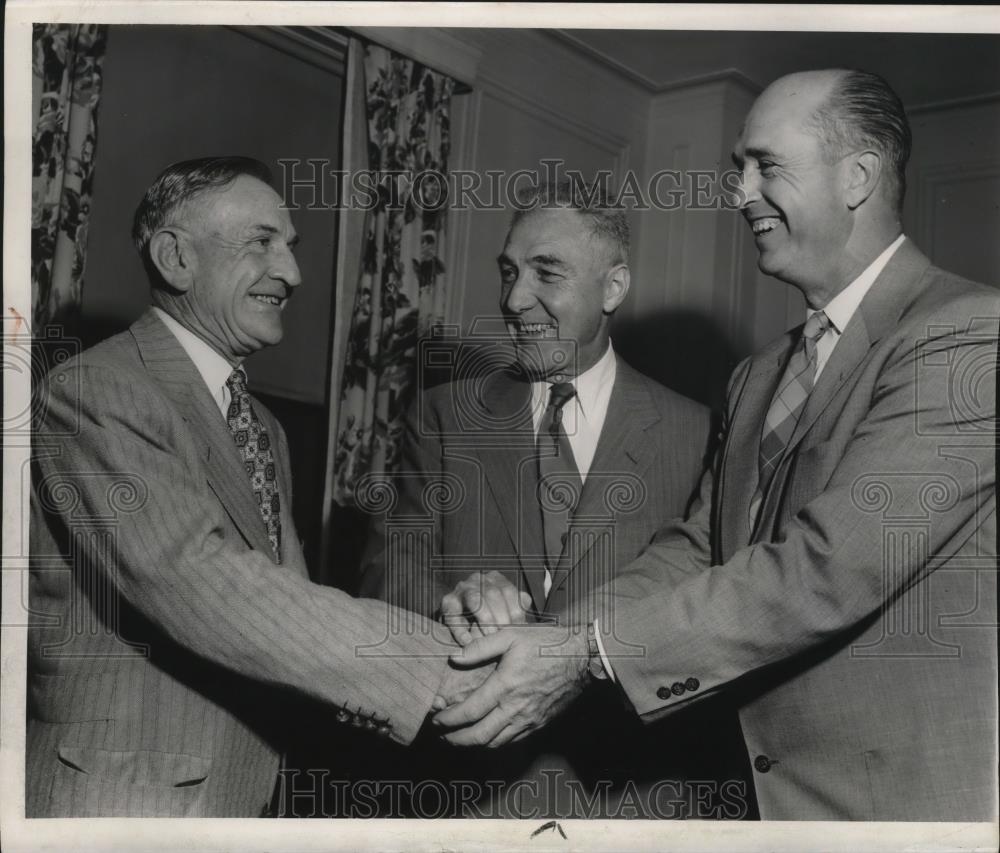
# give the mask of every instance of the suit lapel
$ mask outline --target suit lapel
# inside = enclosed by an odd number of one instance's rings
[[[509,537],[534,601],[539,605],[544,601],[544,581],[545,555],[543,531],[537,493],[538,478],[535,439],[531,409],[531,385],[511,369],[505,369],[492,376],[486,386],[482,400],[484,418],[481,423],[495,425],[496,429],[486,429],[476,438],[476,451],[483,465],[484,479],[493,497],[501,521]],[[490,523],[490,519],[484,518],[483,523]]]
[[[172,333],[150,309],[130,329],[147,370],[177,407],[185,421],[190,425],[193,438],[201,444],[208,483],[243,536],[258,550],[271,555],[269,539],[242,461],[227,425],[196,367]]]
[[[726,508],[722,514],[721,547],[724,556],[748,543],[750,537],[749,518],[750,503],[758,483],[758,463],[762,426],[775,391],[797,337],[797,332],[793,329],[753,357],[743,389],[734,408],[726,442],[720,479],[721,487],[720,504]]]
[[[618,513],[608,499],[615,490],[615,483],[627,481],[615,476],[619,471],[642,479],[655,453],[655,443],[645,440],[646,432],[662,418],[638,373],[618,358],[614,386],[609,400],[607,413],[592,463],[571,523],[599,528],[616,522]],[[594,537],[586,547],[571,555],[568,550],[564,552],[554,574],[550,595],[557,590],[597,543]]]
[[[761,510],[758,531],[765,531],[769,526],[763,521],[772,517],[778,505],[784,479],[799,444],[867,356],[872,346],[896,324],[907,302],[912,299],[915,283],[930,265],[929,260],[907,239],[900,246],[872,285],[844,330],[808,399],[777,470]]]

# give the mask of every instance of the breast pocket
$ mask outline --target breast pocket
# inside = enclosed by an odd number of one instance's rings
[[[116,817],[195,816],[201,813],[212,760],[200,756],[140,750],[116,751],[85,747],[59,746],[53,758],[55,762],[47,816],[55,817],[96,816]]]

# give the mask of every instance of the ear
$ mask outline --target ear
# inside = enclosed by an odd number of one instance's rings
[[[611,269],[608,273],[605,282],[604,290],[603,311],[607,314],[613,313],[625,299],[630,287],[630,270],[626,264],[619,264]]]
[[[178,229],[164,228],[154,233],[149,244],[150,258],[164,280],[171,286],[181,292],[185,292],[191,287],[193,280],[193,256],[186,235]]]
[[[846,196],[848,205],[851,210],[856,209],[870,197],[880,182],[882,166],[882,159],[879,153],[873,150],[865,150],[853,156],[848,160],[847,191]]]

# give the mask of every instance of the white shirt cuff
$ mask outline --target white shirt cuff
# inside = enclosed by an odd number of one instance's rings
[[[612,667],[605,651],[600,632],[599,619],[594,619],[594,629],[595,637],[601,661],[606,673],[612,682],[616,682],[616,678]]]

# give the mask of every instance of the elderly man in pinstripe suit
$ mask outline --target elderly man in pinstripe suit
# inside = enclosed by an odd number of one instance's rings
[[[452,694],[481,677],[448,669],[446,643],[421,619],[407,635],[391,631],[388,606],[310,583],[292,518],[287,442],[278,421],[247,392],[242,359],[282,338],[282,309],[301,279],[292,251],[296,232],[261,162],[225,156],[169,166],[147,192],[136,214],[134,237],[154,285],[154,306],[129,329],[53,370],[42,389],[45,406],[36,433],[32,504],[26,803],[27,816],[254,816],[266,813],[279,768],[282,729],[288,730],[298,697],[323,703],[334,719],[406,744],[414,738],[437,693]]]

